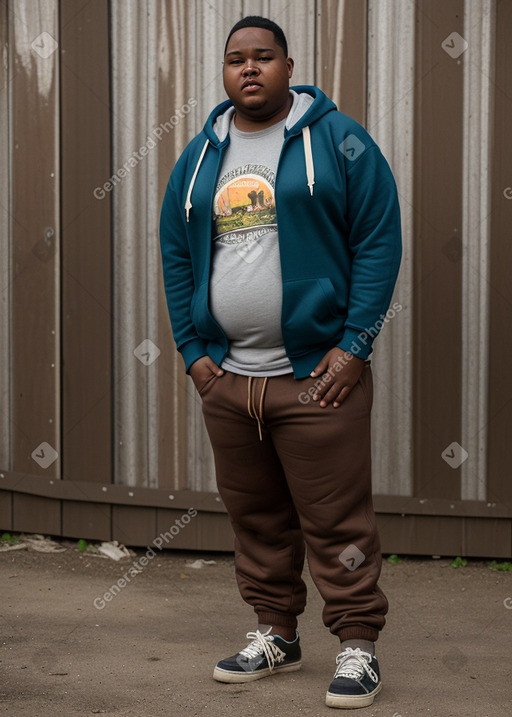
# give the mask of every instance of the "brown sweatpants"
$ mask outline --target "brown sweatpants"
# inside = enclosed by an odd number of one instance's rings
[[[261,624],[294,627],[306,604],[306,586],[301,577],[306,547],[310,573],[324,601],[323,620],[332,633],[343,639],[375,640],[384,625],[388,602],[377,583],[381,568],[380,543],[372,504],[370,438],[370,413],[373,396],[371,367],[366,363],[359,381],[339,408],[320,408],[308,392],[315,382],[312,378],[296,380],[292,374],[267,378],[252,378],[227,372],[223,376],[212,378],[200,391],[206,425],[214,452],[218,489],[229,515],[235,534],[235,571],[240,592],[244,600],[254,608]]]

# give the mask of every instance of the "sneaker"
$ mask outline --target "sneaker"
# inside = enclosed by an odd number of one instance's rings
[[[228,683],[239,683],[257,680],[278,672],[291,672],[301,669],[301,651],[298,632],[294,642],[287,642],[279,636],[270,634],[271,627],[267,632],[263,633],[259,631],[247,633],[246,637],[252,641],[249,645],[238,653],[219,662],[214,669],[213,677],[218,681]]]
[[[382,686],[377,658],[359,649],[347,648],[336,657],[337,667],[332,681],[326,695],[326,705],[335,708],[356,708],[370,706],[373,702],[375,697],[380,691]]]

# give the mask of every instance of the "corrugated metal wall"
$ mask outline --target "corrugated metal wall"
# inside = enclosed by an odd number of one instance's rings
[[[512,155],[508,133],[512,118],[509,37],[512,30],[512,5],[494,0],[296,0],[144,0],[10,0],[0,6],[0,30],[4,60],[1,67],[0,165],[2,174],[0,194],[0,458],[0,527],[91,537],[116,537],[131,544],[147,544],[174,514],[196,504],[201,515],[173,545],[229,548],[231,536],[216,492],[212,458],[197,396],[173,346],[160,273],[158,237],[159,208],[170,170],[188,140],[198,132],[211,108],[224,98],[221,62],[225,36],[235,21],[246,14],[266,14],[284,27],[296,64],[293,83],[317,83],[347,113],[366,125],[390,162],[398,184],[403,218],[404,258],[394,298],[402,307],[385,327],[374,352],[375,402],[373,417],[374,490],[385,550],[506,556],[512,552],[512,484],[509,480],[512,391],[507,362],[511,347],[510,230],[512,215]]]

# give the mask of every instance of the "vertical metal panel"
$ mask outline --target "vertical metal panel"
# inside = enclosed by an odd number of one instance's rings
[[[488,422],[482,429],[488,432],[488,501],[512,502],[511,458],[512,414],[512,385],[510,363],[512,352],[512,282],[510,277],[512,262],[512,243],[510,239],[512,223],[512,158],[510,134],[512,123],[512,44],[512,3],[502,2],[496,5],[496,30],[493,134],[491,189],[492,193],[490,279],[489,313],[490,327],[489,356],[489,397]]]
[[[264,5],[264,14],[282,27],[287,39],[289,54],[294,60],[294,71],[291,81],[291,85],[310,84],[315,83],[316,7],[316,2],[297,2],[291,3],[287,0],[268,0]],[[247,14],[254,14],[249,5]]]
[[[114,344],[115,400],[115,482],[156,487],[158,464],[157,396],[157,375],[159,363],[157,337],[157,294],[158,248],[157,241],[158,203],[155,178],[157,163],[156,141],[149,134],[157,126],[155,49],[158,41],[156,3],[137,3],[113,2],[111,8],[113,103],[113,175],[117,177],[113,191],[114,245],[114,307],[116,331]]]
[[[465,0],[464,39],[468,42],[467,59],[464,63],[464,113],[463,198],[463,241],[462,264],[463,269],[462,328],[463,355],[462,366],[462,420],[461,443],[469,455],[461,468],[461,498],[485,500],[487,476],[487,434],[483,429],[487,422],[488,405],[489,337],[489,260],[491,212],[490,178],[491,170],[491,126],[493,95],[494,67],[493,57],[495,38],[495,0],[485,0],[479,3]]]
[[[461,442],[461,340],[462,252],[462,155],[463,63],[468,59],[451,57],[441,45],[453,32],[463,35],[464,4],[462,0],[426,0],[421,5],[421,21],[417,26],[416,41],[415,142],[414,230],[415,238],[414,287],[414,459],[415,494],[425,498],[433,497],[455,499],[460,498],[460,469],[451,467],[442,457],[442,453],[454,442]]]
[[[197,101],[197,105],[194,109],[193,120],[187,127],[191,138],[200,131],[212,109],[226,98],[222,80],[222,64],[225,39],[227,34],[236,21],[242,17],[242,3],[220,0],[213,5],[209,3],[188,3],[186,27],[188,31],[186,53],[189,72],[187,76],[188,91]],[[193,386],[191,379],[186,378],[188,386],[187,393],[187,487],[193,490],[215,491],[216,487],[213,455],[202,417],[201,402]]]
[[[336,104],[340,110],[365,126],[366,123],[367,36],[367,0],[317,0],[316,82]]]
[[[3,3],[0,7],[0,46],[2,54],[0,64],[0,126],[0,171],[1,175],[0,188],[0,466],[6,468],[10,467],[10,424],[11,410],[9,385],[11,368],[10,355],[10,321],[11,301],[10,292],[11,270],[10,227],[10,156],[11,150],[9,139],[10,98],[9,97],[11,69],[8,56],[8,20],[7,5]]]
[[[368,106],[367,129],[378,144],[393,170],[400,196],[403,242],[403,259],[392,303],[398,302],[402,309],[395,314],[389,313],[389,321],[376,341],[372,359],[375,397],[372,421],[374,480],[374,492],[383,494],[412,495],[412,344],[413,322],[411,299],[413,255],[413,168],[414,84],[414,37],[415,7],[407,0],[370,0],[368,26]],[[400,32],[400,42],[394,42],[397,27]]]
[[[159,4],[157,59],[158,95],[157,103],[158,109],[159,137],[157,151],[158,160],[157,189],[157,200],[160,204],[163,197],[171,169],[190,136],[196,110],[195,106],[185,115],[179,111],[190,106],[190,100],[195,101],[188,88],[189,65],[186,53],[185,13],[186,3],[180,0],[170,5],[165,2]],[[162,360],[159,365],[158,378],[158,465],[158,477],[159,487],[168,487],[174,489],[184,488],[187,484],[186,460],[187,438],[186,394],[193,389],[186,379],[182,360],[176,350],[171,331],[159,258],[157,277],[158,304],[157,343],[162,352]]]
[[[218,0],[214,3],[187,3],[185,27],[187,32],[187,45],[186,50],[188,69],[187,81],[189,92],[193,87],[193,95],[198,102],[194,117],[194,123],[190,128],[193,136],[199,132],[212,109],[226,98],[222,81],[222,66],[225,37],[230,28],[241,16],[240,9],[242,4],[228,0]]]
[[[69,479],[109,483],[112,471],[111,386],[111,345],[112,339],[110,194],[100,189],[110,175],[110,122],[108,18],[108,6],[100,0],[73,2],[63,2],[61,8],[61,80],[62,246],[61,258],[62,276],[62,385],[63,476]]]
[[[53,453],[41,443],[47,443],[60,455],[60,399],[59,260],[59,215],[58,196],[59,184],[58,99],[58,0],[35,4],[16,0],[9,3],[12,128],[11,140],[12,154],[11,240],[13,249],[11,282],[12,318],[11,330],[12,342],[12,466],[14,470],[56,478],[60,477],[60,459],[47,463]],[[19,515],[23,505],[36,516],[40,505],[39,526],[44,525],[46,502],[16,496],[15,511]],[[37,447],[40,461],[31,457]]]

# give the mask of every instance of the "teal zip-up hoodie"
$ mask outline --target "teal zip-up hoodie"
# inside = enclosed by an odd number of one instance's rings
[[[283,292],[281,326],[284,345],[297,379],[308,376],[328,350],[336,346],[363,359],[367,358],[390,303],[401,259],[400,213],[395,183],[388,164],[375,143],[361,125],[338,111],[334,103],[315,86],[295,86],[293,91],[311,95],[315,100],[296,123],[284,130],[284,140],[276,175],[275,194]],[[225,150],[229,143],[229,134],[222,138],[214,132],[215,121],[233,105],[228,99],[213,110],[201,132],[189,143],[172,171],[162,206],[160,234],[165,289],[174,338],[184,360],[187,372],[194,361],[207,354],[220,366],[228,351],[228,338],[209,310],[209,283],[211,274],[213,197]]]

